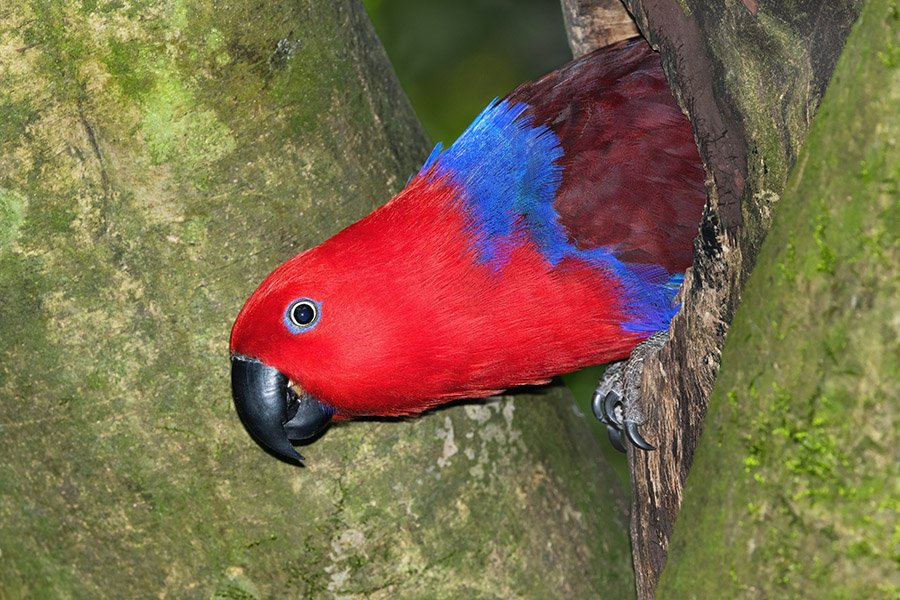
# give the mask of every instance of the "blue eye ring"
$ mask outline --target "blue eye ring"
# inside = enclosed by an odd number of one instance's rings
[[[306,297],[296,299],[290,303],[284,313],[283,320],[286,327],[293,333],[299,333],[310,330],[319,322],[321,315],[321,307],[320,303]]]

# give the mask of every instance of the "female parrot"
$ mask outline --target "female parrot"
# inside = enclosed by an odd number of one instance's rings
[[[234,402],[243,423],[261,445],[286,458],[303,460],[289,441],[313,438],[331,421],[367,415],[413,415],[451,400],[491,396],[511,387],[546,383],[556,374],[627,358],[640,342],[666,329],[678,307],[673,301],[685,270],[692,262],[692,245],[705,201],[704,174],[690,126],[668,88],[658,56],[639,38],[595,51],[490,103],[449,149],[438,145],[400,194],[358,222],[275,268],[246,302],[234,323],[230,343]],[[622,433],[622,417],[600,407],[599,415]],[[630,440],[646,448],[633,423],[624,424]]]

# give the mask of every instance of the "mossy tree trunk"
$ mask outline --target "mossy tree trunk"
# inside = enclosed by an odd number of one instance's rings
[[[428,153],[428,145],[359,4],[356,0],[279,2],[168,0],[118,3],[82,0],[1,0],[0,16],[0,597],[366,597],[628,597],[632,592],[625,497],[565,391],[457,406],[411,421],[361,422],[338,426],[306,451],[310,465],[304,469],[281,463],[256,448],[231,408],[227,343],[230,325],[242,302],[272,267],[365,214],[397,190]]]
[[[658,598],[855,598],[890,599],[900,597],[900,574],[897,569],[900,462],[900,237],[900,11],[895,3],[868,1],[850,37],[789,180],[725,344],[720,374],[712,396],[705,428],[684,493],[684,503],[672,538],[669,560],[658,590]]]
[[[704,0],[626,0],[644,34],[659,47],[674,90],[690,117],[708,175],[709,201],[695,246],[695,261],[682,289],[682,309],[672,322],[670,343],[644,365],[644,413],[660,432],[658,453],[633,453],[630,457],[633,479],[631,523],[638,597],[651,598],[667,558],[668,543],[682,500],[682,490],[700,434],[728,328],[784,190],[789,172],[802,146],[846,38],[863,2],[854,0],[826,3],[811,1],[761,4],[753,0],[726,4]]]
[[[669,345],[647,361],[643,374],[644,430],[660,451],[630,454],[633,482],[631,525],[638,597],[651,599],[667,557],[669,541],[681,504],[683,489],[703,427],[718,430],[719,421],[703,422],[728,328],[760,249],[785,190],[788,174],[796,161],[848,33],[862,6],[860,1],[768,3],[747,0],[722,4],[705,0],[623,0],[644,35],[660,50],[672,87],[692,121],[708,176],[709,201],[696,245],[695,262],[682,290],[682,309],[673,321]],[[741,495],[726,495],[720,496],[705,494],[699,513],[714,515],[720,506],[743,501]],[[562,0],[568,13],[593,12],[601,0]],[[698,488],[714,480],[727,487],[735,473],[704,471]],[[587,51],[592,35],[576,30],[569,38],[575,51]],[[703,547],[714,542],[691,537],[691,526],[684,525],[681,541],[688,548]],[[690,594],[690,577],[681,577],[680,597]],[[607,38],[607,28],[597,28],[597,46]],[[699,570],[711,563],[698,561],[691,575],[700,578]],[[881,53],[892,56],[894,42],[888,42]],[[742,434],[734,423],[729,435],[738,440]],[[896,28],[895,17],[886,17],[884,22]],[[891,110],[881,112],[880,119],[891,119]],[[590,18],[570,21],[591,24]],[[865,48],[850,51],[863,56]]]

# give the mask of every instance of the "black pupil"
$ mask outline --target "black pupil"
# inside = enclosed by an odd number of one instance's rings
[[[292,316],[295,323],[299,325],[307,325],[312,322],[315,317],[315,309],[308,303],[305,302],[296,304],[292,311]]]

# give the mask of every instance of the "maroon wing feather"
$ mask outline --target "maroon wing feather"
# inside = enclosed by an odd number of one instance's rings
[[[633,39],[595,51],[534,82],[521,85],[508,95],[509,100],[527,103],[533,121],[550,127],[559,137],[564,153],[562,179],[554,205],[572,241],[582,249],[609,245],[624,262],[659,264],[672,273],[684,271],[692,263],[692,240],[696,235],[705,198],[704,173],[689,123],[677,105],[664,77],[659,56],[641,39]]]

